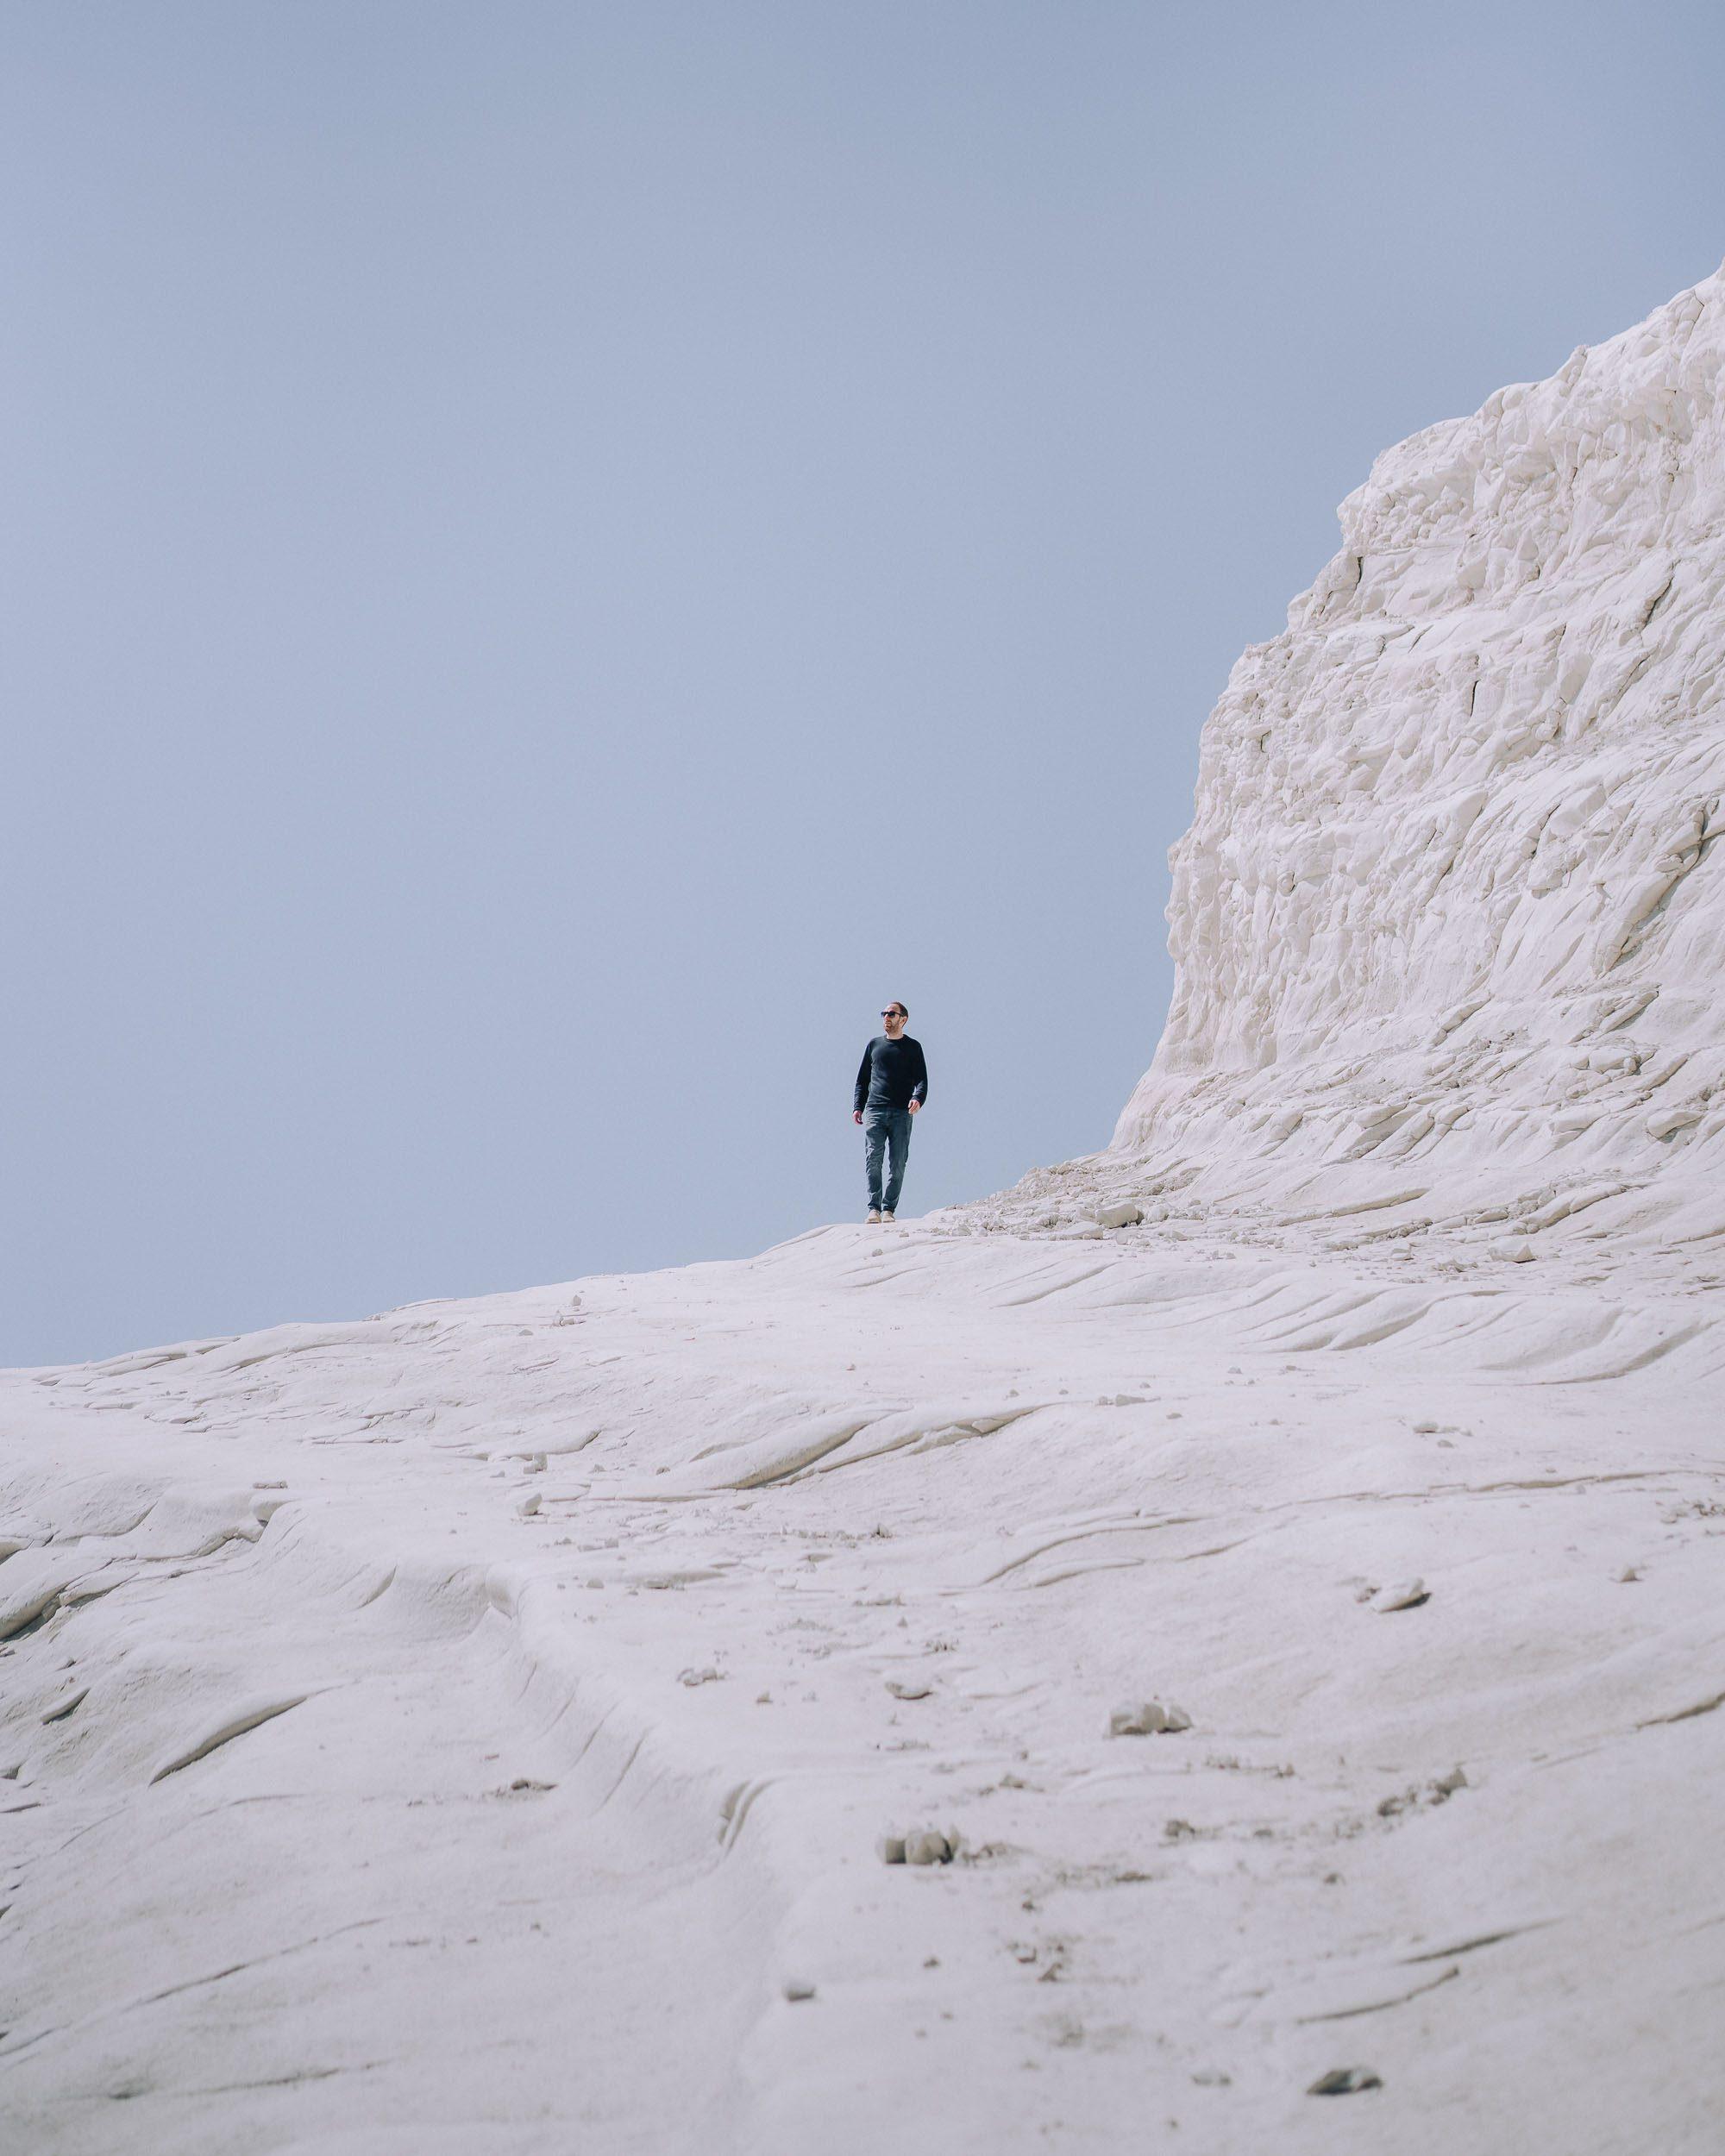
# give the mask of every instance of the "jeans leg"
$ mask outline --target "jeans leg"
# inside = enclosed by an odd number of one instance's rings
[[[882,1210],[881,1186],[883,1156],[888,1137],[888,1119],[879,1114],[868,1114],[864,1121],[865,1161],[869,1208],[875,1211]]]
[[[889,1119],[890,1174],[882,1203],[882,1210],[895,1213],[906,1171],[913,1119],[907,1110],[894,1112]]]

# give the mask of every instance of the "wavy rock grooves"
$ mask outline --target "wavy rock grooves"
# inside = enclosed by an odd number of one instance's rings
[[[349,2156],[948,2155],[1050,2149],[1712,2155],[1725,2105],[1717,2009],[1725,1979],[1725,1635],[1717,1160],[1717,727],[1711,699],[1722,447],[1713,392],[1725,300],[1711,280],[1633,333],[1387,454],[1344,512],[1347,549],[1274,642],[1243,659],[1206,734],[1195,825],[1175,856],[1176,1009],[1113,1145],[984,1203],[888,1230],[830,1226],[750,1260],[562,1286],[0,1376],[0,2143],[44,2156],[298,2151]]]

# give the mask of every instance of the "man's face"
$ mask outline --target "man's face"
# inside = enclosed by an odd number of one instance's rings
[[[884,1026],[888,1037],[895,1039],[902,1034],[906,1020],[906,1015],[900,1006],[895,1004],[884,1010],[881,1014]]]

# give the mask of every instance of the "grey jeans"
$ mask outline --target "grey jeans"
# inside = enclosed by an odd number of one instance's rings
[[[913,1118],[909,1111],[867,1110],[864,1115],[865,1161],[869,1209],[895,1213],[906,1165]],[[890,1173],[882,1193],[883,1155],[890,1153]]]

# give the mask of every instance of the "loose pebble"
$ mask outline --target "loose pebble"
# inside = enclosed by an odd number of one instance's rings
[[[1120,1708],[1111,1712],[1107,1733],[1111,1737],[1175,1733],[1192,1728],[1191,1717],[1180,1705],[1151,1700],[1135,1705]]]
[[[1372,1599],[1371,1607],[1381,1614],[1421,1607],[1431,1598],[1422,1579],[1417,1577],[1380,1589]]]
[[[1348,2094],[1381,2088],[1383,2084],[1376,2071],[1368,2067],[1355,2066],[1337,2068],[1322,2075],[1310,2085],[1307,2092],[1311,2095],[1326,2096]]]
[[[957,1834],[926,1829],[913,1830],[903,1835],[885,1835],[877,1841],[876,1849],[881,1862],[889,1865],[931,1865],[950,1864],[957,1855],[960,1843]]]

